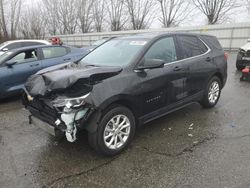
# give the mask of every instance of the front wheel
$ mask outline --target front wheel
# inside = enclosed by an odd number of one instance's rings
[[[199,103],[205,108],[210,108],[214,107],[217,103],[220,97],[222,87],[221,80],[216,76],[214,76],[209,82],[205,91],[202,101]]]
[[[117,106],[117,105],[110,108],[106,112],[102,117],[99,125],[96,131],[96,132],[88,134],[89,144],[99,153],[105,155],[111,156],[116,155],[123,151],[129,144],[132,140],[135,132],[135,119],[133,113],[127,108],[123,106]]]

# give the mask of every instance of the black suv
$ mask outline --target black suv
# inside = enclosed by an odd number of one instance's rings
[[[78,62],[46,69],[29,78],[25,86],[24,104],[31,114],[29,118],[30,122],[43,128],[55,135],[59,133],[65,133],[67,140],[71,142],[75,141],[78,130],[84,129],[88,131],[89,144],[97,151],[106,155],[113,155],[117,154],[126,148],[133,138],[137,126],[141,125],[155,119],[193,103],[197,102],[206,108],[214,107],[218,101],[227,78],[227,57],[217,39],[213,36],[195,34],[167,33],[163,34],[144,34],[125,37],[115,38],[101,45]]]

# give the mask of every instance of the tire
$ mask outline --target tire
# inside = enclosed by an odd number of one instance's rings
[[[205,108],[211,108],[215,106],[219,100],[221,94],[222,84],[220,79],[216,76],[215,76],[211,78],[206,88],[202,101],[199,103]],[[218,90],[217,88],[218,86]],[[212,91],[212,95],[211,93]]]
[[[96,151],[101,154],[107,156],[112,156],[116,155],[120,153],[128,147],[134,136],[136,127],[135,124],[135,119],[133,113],[127,108],[123,106],[117,105],[113,105],[105,111],[101,119],[97,129],[96,132],[92,133],[88,133],[88,138],[90,146]],[[106,135],[107,139],[105,140],[104,136],[105,137]],[[119,121],[120,125],[117,125]],[[126,127],[124,128],[122,130],[122,127]]]
[[[236,66],[237,70],[241,71],[241,70],[245,68],[245,66],[243,66],[241,62],[242,62],[242,57],[243,57],[241,53],[238,53],[236,62]]]
[[[236,63],[236,66],[237,70],[241,71],[242,70],[246,67],[238,63]]]

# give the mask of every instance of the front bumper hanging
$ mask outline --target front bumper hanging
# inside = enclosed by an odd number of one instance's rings
[[[70,142],[74,142],[76,139],[76,135],[77,131],[90,114],[92,110],[90,108],[82,107],[78,109],[73,109],[65,107],[62,112],[58,111],[55,109],[53,109],[40,100],[38,99],[34,99],[30,101],[29,101],[27,96],[23,96],[23,103],[26,108],[31,114],[29,117],[29,123],[41,128],[42,129],[54,136],[58,136],[65,132],[66,139]]]

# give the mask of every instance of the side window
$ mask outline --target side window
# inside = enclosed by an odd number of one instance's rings
[[[16,61],[18,64],[23,63],[35,61],[39,60],[38,59],[36,50],[27,50],[29,51],[25,51],[18,54],[11,59],[12,61]]]
[[[163,60],[167,63],[169,63],[177,60],[176,50],[174,41],[173,37],[166,37],[168,38],[161,39],[154,43],[145,55],[145,59],[158,59]]]
[[[183,54],[182,53],[182,58],[187,58],[192,57],[203,54],[209,50],[207,48],[201,40],[194,36],[178,36],[180,44],[182,48]]]
[[[67,49],[64,47],[46,47],[48,48],[44,48],[42,49],[45,60],[46,59],[52,58],[59,57],[63,56],[67,54]]]
[[[18,49],[16,48],[21,48],[22,46],[20,42],[17,42],[10,44],[5,47],[9,49],[7,50]]]

